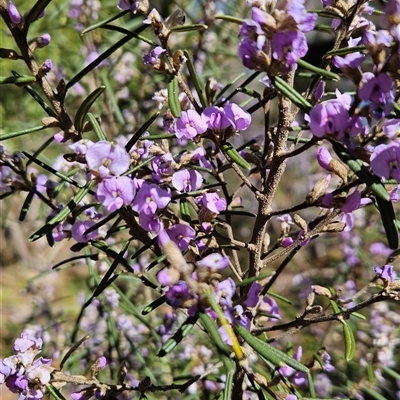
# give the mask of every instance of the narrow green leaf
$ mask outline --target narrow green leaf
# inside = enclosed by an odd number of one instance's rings
[[[134,253],[131,257],[132,260],[137,258],[138,257],[145,251],[153,246],[157,241],[157,236],[153,238],[146,243],[141,246],[139,250]]]
[[[95,181],[90,181],[83,187],[79,191],[68,203],[58,214],[51,219],[41,228],[32,235],[29,239],[31,241],[36,241],[50,231],[60,223],[66,219],[70,213],[74,210],[89,191],[91,187],[95,184]]]
[[[87,335],[86,335],[73,344],[71,347],[64,356],[61,361],[60,365],[60,369],[62,369],[64,365],[74,351],[85,341],[91,336]]]
[[[220,212],[220,214],[225,215],[231,215],[251,217],[253,218],[257,216],[253,213],[243,210],[236,210],[228,209],[230,210],[225,210]]]
[[[190,75],[197,93],[201,103],[204,108],[207,106],[207,103],[204,95],[203,86],[195,69],[192,61],[192,57],[187,50],[184,50],[184,54],[187,59],[186,65],[187,65],[189,72]]]
[[[151,270],[153,268],[159,264],[163,263],[167,258],[167,256],[165,255],[161,255],[154,260],[147,266],[145,270],[146,272]]]
[[[172,139],[176,137],[176,135],[174,134],[155,134],[153,135],[146,136],[142,136],[138,139],[141,140],[155,140],[168,139]]]
[[[377,196],[376,201],[381,217],[383,226],[385,230],[386,235],[388,242],[389,248],[394,250],[398,248],[399,246],[398,231],[398,227],[395,213],[392,202],[383,200]]]
[[[343,48],[332,50],[326,53],[325,57],[329,56],[340,55],[340,56],[358,52],[364,52],[362,51],[366,50],[366,46],[364,45],[360,46],[344,47]]]
[[[387,397],[384,396],[379,393],[373,389],[371,388],[365,387],[361,389],[362,391],[363,392],[369,396],[369,398],[376,400],[388,400]]]
[[[228,22],[232,22],[237,24],[242,25],[244,21],[243,19],[227,15],[216,15],[214,18],[215,20],[220,19]]]
[[[356,159],[346,147],[340,143],[336,141],[331,141],[333,149],[338,156],[362,181],[364,183],[373,191],[376,196],[386,201],[390,201],[390,196],[387,192],[384,186],[381,182],[379,178],[374,175],[364,166],[362,160]]]
[[[341,312],[339,307],[337,303],[333,300],[330,300],[330,304],[332,309],[335,314],[339,314]],[[332,293],[332,288],[331,291]]]
[[[46,387],[49,392],[54,398],[56,400],[66,400],[66,398],[61,394],[59,390],[50,383],[46,385]]]
[[[229,322],[226,318],[224,313],[221,307],[217,302],[214,297],[212,290],[208,288],[204,290],[204,291],[208,301],[212,309],[216,313],[220,326],[222,327],[229,338],[231,343],[231,346],[237,360],[241,360],[245,357],[241,346],[235,333],[232,328],[231,324]]]
[[[24,88],[34,99],[42,108],[48,115],[52,117],[57,118],[57,114],[47,105],[45,101],[31,86],[27,85],[28,86],[24,86]],[[16,76],[20,76],[16,71],[12,70],[13,75]]]
[[[241,73],[233,79],[227,84],[218,92],[216,100],[220,99],[226,92],[228,90],[240,79],[244,76],[245,76],[245,73]],[[259,74],[259,72],[256,73]],[[209,95],[208,97],[210,97]]]
[[[204,24],[193,24],[191,25],[187,25],[177,26],[170,29],[171,32],[185,32],[198,31],[202,31],[208,29],[208,26]]]
[[[75,186],[75,187],[82,188],[83,186],[67,176],[57,171],[48,165],[43,162],[39,160],[35,157],[24,151],[22,153],[31,161],[38,165],[44,169],[58,177],[64,181],[69,183]]]
[[[269,273],[264,273],[257,276],[252,276],[254,277],[247,278],[240,282],[236,282],[236,287],[246,286],[254,282],[265,279],[275,274],[273,273],[275,272],[267,272]]]
[[[180,201],[180,208],[181,218],[185,221],[189,223],[191,222],[191,218],[190,213],[189,204],[185,198],[182,198]]]
[[[363,315],[359,313],[355,312],[353,312],[352,314],[351,312],[351,317],[354,317],[358,319],[364,320],[364,321],[368,319]]]
[[[19,217],[19,221],[24,221],[28,212],[35,194],[35,191],[33,187],[28,193],[23,204]]]
[[[74,76],[66,85],[66,90],[70,89],[73,86],[78,82],[91,71],[99,65],[103,61],[106,59],[113,53],[125,44],[131,40],[131,39],[136,36],[132,35],[133,36],[126,36],[121,39],[100,55],[93,61],[83,69]],[[140,33],[145,30],[148,26],[144,24],[138,28],[134,31],[136,34]]]
[[[152,311],[160,306],[166,302],[166,297],[167,296],[163,295],[151,303],[143,309],[142,314],[142,315],[146,315],[152,312]]]
[[[111,31],[118,32],[130,37],[135,38],[144,42],[152,46],[156,47],[158,44],[153,41],[152,40],[133,31],[123,28],[122,27],[109,24],[104,25],[100,27],[102,29],[106,29]]]
[[[105,133],[102,130],[98,122],[94,116],[94,115],[88,112],[87,115],[89,121],[99,141],[103,141],[107,140]]]
[[[82,103],[78,109],[76,113],[74,121],[74,125],[76,129],[78,132],[82,132],[84,123],[84,120],[90,108],[97,99],[103,92],[105,90],[105,86],[100,86],[100,87],[96,89],[91,93],[88,96]]]
[[[123,258],[126,251],[130,243],[129,239],[122,248],[116,257],[107,271],[102,278],[100,282],[94,291],[91,297],[83,306],[85,308],[89,306],[95,298],[99,296],[102,292],[114,282],[117,277],[116,273],[113,278],[112,276]]]
[[[0,76],[0,84],[15,84],[17,85],[30,84],[34,83],[36,80],[37,79],[33,76],[16,76],[8,77]]]
[[[237,88],[229,95],[222,100],[224,101],[217,105],[222,106],[228,102],[234,95],[238,93],[239,88],[244,88],[246,87],[260,75],[261,73],[260,71],[256,71],[250,76]],[[222,95],[226,88],[230,87],[231,83],[230,83],[218,93],[217,99],[220,99]],[[237,77],[231,82],[235,82],[235,80],[239,78]]]
[[[102,26],[120,18],[129,13],[130,13],[130,10],[124,10],[119,13],[105,20],[97,22],[97,23],[90,26],[83,30],[80,34],[81,36]]]
[[[223,393],[222,400],[231,400],[232,398],[233,393],[232,393],[234,385],[234,379],[237,365],[235,361],[229,357],[224,354],[221,354],[221,358],[223,362],[224,365],[226,378]]]
[[[20,131],[15,132],[5,133],[0,134],[0,141],[6,140],[12,138],[25,135],[30,133],[40,131],[46,129],[47,129],[47,127],[43,125],[35,127],[31,128],[30,128]]]
[[[268,291],[267,292],[268,295],[277,299],[287,304],[292,304],[292,302],[288,299],[285,297],[274,292]]]
[[[237,164],[241,167],[246,169],[250,169],[251,167],[249,163],[243,158],[231,144],[227,142],[227,143],[223,144],[222,148],[229,161],[235,162]]]
[[[297,59],[297,64],[301,67],[319,75],[325,78],[330,79],[335,81],[339,81],[340,80],[340,76],[330,71],[324,70],[326,69],[319,68],[301,59]]]
[[[341,160],[348,165],[351,170],[359,177],[361,181],[367,185],[375,195],[377,207],[381,215],[382,223],[384,227],[389,246],[392,249],[397,249],[399,245],[397,224],[396,221],[396,217],[392,203],[390,200],[390,196],[379,178],[370,172],[367,167],[363,165],[362,161],[355,158],[345,146],[338,142],[332,140],[332,148]]]
[[[207,313],[203,312],[202,311],[199,315],[200,320],[205,330],[210,336],[213,342],[221,353],[224,354],[229,357],[231,351],[228,345],[227,345],[223,342],[218,330],[218,328],[215,322],[211,319]]]
[[[312,106],[304,97],[287,83],[283,79],[278,76],[272,76],[271,79],[276,89],[285,96],[289,99],[297,106],[305,112],[307,113],[311,110]]]
[[[175,334],[166,341],[158,352],[157,356],[162,357],[171,352],[189,333],[195,325],[199,317],[197,314],[193,316],[189,316],[183,323],[175,333]]]
[[[134,133],[132,137],[125,146],[125,149],[129,152],[133,146],[141,137],[158,117],[160,113],[156,112]]]
[[[25,27],[26,31],[28,29],[30,24],[38,19],[40,15],[45,9],[52,0],[38,0],[30,10],[27,15],[24,22]]]
[[[354,357],[356,346],[354,335],[351,328],[345,321],[341,321],[343,326],[343,332],[345,344],[345,357],[346,361],[350,361]]]
[[[381,367],[383,372],[389,376],[389,377],[398,381],[400,381],[400,374],[392,369],[388,367]]]
[[[277,367],[288,365],[297,371],[303,372],[307,374],[309,373],[309,369],[303,364],[295,360],[287,354],[265,342],[251,334],[245,327],[239,325],[235,325],[234,328],[243,339],[245,341],[259,354],[264,358],[269,361]]]
[[[254,89],[246,88],[239,87],[238,89],[237,87],[237,92],[239,92],[256,99],[260,100],[261,98],[261,94],[255,90]]]
[[[168,97],[168,105],[171,111],[172,115],[176,118],[180,117],[181,113],[181,108],[179,98],[179,86],[177,78],[175,76],[171,78],[170,78],[167,85]]]
[[[110,102],[110,106],[117,123],[122,126],[126,124],[126,121],[124,116],[122,113],[119,101],[117,98],[117,94],[114,89],[112,84],[109,79],[108,73],[110,72],[105,69],[100,69],[99,73],[102,85],[106,86],[106,94],[107,98]]]

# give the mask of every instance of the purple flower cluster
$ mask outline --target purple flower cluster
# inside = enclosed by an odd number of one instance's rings
[[[343,140],[349,137],[352,137],[364,132],[364,125],[362,119],[358,116],[350,115],[349,111],[351,107],[352,101],[351,96],[347,94],[342,94],[338,91],[336,91],[336,99],[332,99],[319,103],[311,109],[309,117],[311,131],[316,137],[321,138],[327,135],[331,135],[335,137],[339,140]]]
[[[170,231],[161,231],[158,236],[158,243],[161,249],[171,263],[168,267],[161,270],[157,273],[157,278],[161,285],[166,287],[166,299],[168,304],[174,308],[187,308],[190,316],[201,310],[206,310],[212,318],[217,319],[215,312],[210,307],[205,292],[207,288],[211,291],[215,301],[220,306],[227,321],[232,325],[237,323],[249,329],[254,315],[258,312],[273,319],[280,319],[278,307],[275,301],[267,296],[259,297],[262,287],[258,282],[252,285],[243,304],[234,305],[233,301],[236,291],[235,282],[230,278],[222,280],[221,272],[229,266],[229,258],[218,253],[212,253],[205,256],[193,263],[188,264],[180,253],[183,246],[177,247],[177,240],[172,237]],[[221,337],[227,344],[232,344],[229,336],[224,327],[220,325],[219,329]]]
[[[251,120],[251,115],[236,104],[232,103],[228,103],[224,108],[215,106],[210,107],[206,107],[200,116],[195,110],[190,109],[182,112],[180,117],[176,120],[175,127],[175,134],[178,139],[186,139],[193,140],[193,139],[209,130],[216,132],[227,130],[236,131],[244,131],[250,126]]]
[[[242,60],[243,64],[248,68],[272,73],[273,74],[280,72],[287,72],[297,67],[297,60],[306,55],[308,47],[305,33],[311,31],[314,27],[317,16],[316,14],[308,13],[304,5],[304,1],[289,0],[282,3],[269,12],[257,7],[252,7],[252,19],[244,21],[240,31],[241,41],[239,47],[239,56]]]
[[[42,339],[38,339],[24,332],[21,337],[15,340],[13,349],[15,354],[0,361],[0,384],[5,384],[10,391],[14,393],[19,393],[19,400],[39,400],[44,396],[45,390],[45,386],[50,382],[51,374],[55,369],[51,366],[52,360],[37,356],[40,352],[43,343]]]

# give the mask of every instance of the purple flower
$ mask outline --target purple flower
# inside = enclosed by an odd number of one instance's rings
[[[388,0],[384,8],[384,12],[381,18],[381,23],[384,28],[390,31],[396,41],[400,40],[399,29],[400,21],[399,17],[400,13],[400,4],[398,0]]]
[[[166,50],[160,46],[158,46],[151,50],[149,54],[145,54],[143,57],[144,64],[147,65],[156,65],[159,61],[161,53],[162,55],[165,51],[166,53]]]
[[[383,144],[377,146],[373,151],[370,161],[372,171],[378,176],[383,179],[387,179],[392,178],[398,181],[400,180],[400,142],[394,141],[387,145]]]
[[[314,29],[316,18],[317,20],[317,14],[313,13],[308,13],[304,5],[304,0],[290,0],[286,2],[286,10],[289,15],[296,21],[297,25],[297,29],[302,32],[308,32]]]
[[[186,111],[182,111],[181,116],[176,120],[175,131],[176,137],[179,139],[193,139],[198,135],[204,133],[207,129],[207,125],[202,118],[195,110],[190,109]]]
[[[49,383],[51,377],[50,373],[52,369],[47,367],[51,364],[51,360],[40,358],[35,360],[30,368],[27,369],[26,374],[28,380],[32,382],[35,381],[39,382],[43,385]]]
[[[38,339],[30,335],[25,332],[23,332],[22,334],[21,332],[21,337],[15,340],[14,345],[14,351],[23,353],[30,349],[36,349],[40,350],[42,347],[43,342],[42,339],[38,338]]]
[[[392,111],[394,99],[393,80],[387,73],[380,73],[377,75],[367,72],[363,74],[363,84],[358,93],[360,99],[369,102],[369,108],[371,115],[375,118],[380,119],[387,115]]]
[[[251,286],[247,295],[247,297],[243,304],[247,307],[251,308],[255,307],[258,303],[259,299],[259,294],[262,288],[262,285],[256,282],[251,285]]]
[[[226,268],[229,264],[229,257],[227,256],[223,256],[219,253],[213,253],[209,255],[196,262],[196,266],[199,267],[206,268],[213,272],[218,272]]]
[[[332,171],[330,164],[332,158],[329,152],[326,147],[321,146],[318,150],[317,155],[317,159],[318,163],[320,166],[328,171]]]
[[[22,20],[22,18],[19,12],[14,3],[10,0],[8,2],[7,10],[11,21],[15,24],[19,24]]]
[[[147,215],[154,214],[156,213],[158,209],[164,209],[168,205],[171,200],[171,196],[170,191],[165,190],[161,189],[158,185],[151,183],[144,182],[140,188],[133,203],[132,208],[135,211],[141,214],[143,213]]]
[[[41,48],[45,47],[50,43],[51,39],[51,37],[49,33],[46,33],[41,36],[37,38],[36,37],[36,42],[37,48]]]
[[[172,175],[172,184],[174,188],[181,192],[185,193],[197,190],[200,188],[203,182],[203,177],[198,171],[192,170],[183,169],[176,172]]]
[[[331,356],[325,351],[323,351],[321,358],[324,364],[323,369],[327,372],[331,372],[335,370],[335,368],[331,363]]]
[[[306,382],[306,374],[302,372],[296,372],[292,367],[285,365],[287,366],[280,367],[279,370],[280,374],[281,374],[286,377],[290,378],[291,381],[297,385],[304,385]],[[302,348],[300,345],[293,356],[294,360],[301,362],[302,352]]]
[[[267,296],[265,296],[260,303],[259,308],[259,310],[266,314],[267,315],[271,318],[276,319],[281,319],[280,315],[278,305],[275,300]]]
[[[135,196],[136,190],[135,184],[132,179],[126,176],[118,177],[110,176],[101,182],[97,190],[96,195],[97,200],[109,211],[111,212],[119,209],[124,206],[131,204]]]
[[[334,66],[343,70],[347,69],[345,68],[355,69],[360,68],[361,64],[365,57],[365,55],[360,53],[352,53],[342,57],[338,56],[334,56],[333,61]]]
[[[309,115],[310,121],[310,128],[315,137],[321,138],[328,134],[335,134],[340,137],[343,136],[348,126],[349,114],[343,103],[336,99],[320,103],[313,107]]]
[[[261,66],[263,59],[265,56],[264,52],[259,49],[255,41],[254,41],[249,38],[243,38],[239,45],[238,53],[239,57],[242,61],[243,65],[247,68],[252,69],[257,69]]]
[[[137,9],[141,0],[119,0],[118,5],[117,7],[121,10],[129,10],[133,12],[135,12]]]
[[[383,280],[386,281],[390,282],[394,280],[396,277],[396,275],[394,271],[393,270],[393,266],[391,265],[385,265],[381,267],[375,265],[374,270],[375,274]]]
[[[97,358],[96,364],[98,369],[104,369],[106,366],[107,365],[107,361],[106,357],[102,356],[98,359]]]
[[[241,131],[246,130],[250,126],[251,120],[251,115],[236,104],[230,103],[224,107],[224,111],[227,118],[230,122],[234,129]]]
[[[227,117],[223,108],[219,107],[211,106],[213,107],[206,107],[202,113],[201,117],[204,123],[206,123],[207,127],[210,129],[220,130],[225,129],[231,125],[230,121]]]
[[[220,198],[218,194],[214,192],[212,193],[206,193],[202,196],[201,201],[204,207],[205,207],[209,210],[215,214],[219,214],[222,211],[226,209],[226,201],[224,198]]]
[[[381,51],[386,47],[390,47],[392,39],[392,37],[388,31],[386,30],[381,30],[377,31],[367,30],[364,34],[363,38],[363,42],[367,47],[371,48],[376,51]]]
[[[341,210],[345,213],[350,213],[355,210],[360,206],[361,202],[361,194],[360,192],[357,188],[355,191],[346,198],[346,202],[342,205]]]
[[[159,216],[156,214],[150,214],[140,213],[139,216],[139,224],[146,230],[150,232],[156,232],[160,231],[161,227],[161,222]]]
[[[179,281],[180,277],[180,275],[179,271],[175,268],[164,268],[158,272],[157,275],[157,279],[161,286],[171,286],[175,284]]]
[[[384,123],[383,127],[383,131],[386,136],[391,139],[396,138],[400,133],[400,119],[389,119]]]
[[[43,73],[47,73],[52,69],[53,65],[52,60],[50,59],[46,59],[41,68],[41,70]]]
[[[0,384],[3,384],[12,371],[10,367],[5,361],[6,360],[0,360]]]
[[[155,157],[153,161],[152,162],[152,167],[154,172],[152,175],[154,181],[158,182],[162,182],[163,178],[164,177],[169,176],[172,172],[173,171],[172,164],[174,160],[172,154],[170,153],[166,153],[162,155]]]
[[[223,309],[232,307],[232,298],[235,293],[236,289],[236,287],[235,283],[232,278],[228,278],[216,284],[214,295],[215,299],[223,308]]]
[[[305,56],[308,50],[308,45],[304,33],[297,31],[291,31],[287,32],[279,32],[275,33],[272,39],[271,43],[273,52],[272,51],[273,58],[279,61],[283,61],[287,72],[296,66],[297,60]]]
[[[196,235],[196,231],[190,226],[185,224],[175,224],[166,230],[170,238],[178,247],[182,251],[186,251],[188,248],[191,241],[195,239]]]
[[[99,141],[90,146],[87,150],[86,155],[86,159],[89,169],[98,171],[101,178],[104,178],[110,174],[116,175],[120,175],[128,170],[130,163],[130,156],[124,148],[116,143],[112,143],[107,141]]]
[[[205,154],[205,149],[202,147],[198,147],[198,148],[194,150],[192,160],[194,161],[198,161],[199,165],[202,167],[211,169],[212,167],[211,163],[206,159]]]
[[[98,235],[98,231],[97,229],[91,232],[87,235],[84,235],[84,232],[89,229],[89,228],[95,224],[93,221],[85,220],[87,221],[81,221],[77,220],[72,226],[71,228],[71,232],[72,238],[76,240],[79,243],[85,243],[89,241],[90,240],[94,240]]]
[[[175,308],[182,307],[184,306],[185,301],[186,301],[192,298],[187,283],[183,281],[178,281],[177,283],[170,287],[166,294],[166,299],[168,304]]]

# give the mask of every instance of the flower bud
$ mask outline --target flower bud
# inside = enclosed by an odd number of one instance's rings
[[[332,294],[328,288],[317,285],[312,285],[311,287],[313,292],[318,295],[323,296],[330,298],[332,298]]]
[[[22,18],[18,10],[14,4],[11,0],[9,0],[8,5],[8,13],[11,20],[14,24],[20,24],[22,20]]]

